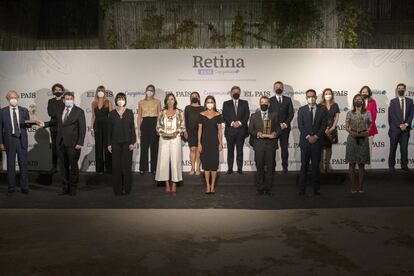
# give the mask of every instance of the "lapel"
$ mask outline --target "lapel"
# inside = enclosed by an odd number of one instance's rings
[[[19,107],[18,106],[19,116],[19,125],[22,126],[20,125],[25,124],[25,120],[26,118],[24,116],[23,109]]]
[[[12,128],[12,123],[13,125],[10,115],[10,110],[8,105],[5,109],[5,114],[6,112],[5,116],[7,124],[10,125],[11,130]]]

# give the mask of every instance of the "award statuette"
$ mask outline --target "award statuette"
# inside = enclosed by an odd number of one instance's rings
[[[163,136],[168,137],[175,137],[176,135],[176,124],[174,124],[174,117],[167,116],[165,126],[165,128],[163,132]]]
[[[32,103],[34,104],[30,104],[28,108],[29,116],[29,120],[26,120],[25,123],[30,124],[36,124],[36,123],[38,120],[37,113],[37,109],[36,104]]]
[[[263,123],[262,136],[265,137],[269,138],[270,137],[272,132],[271,129],[271,125],[272,121],[271,120],[266,118],[266,119],[263,120]]]

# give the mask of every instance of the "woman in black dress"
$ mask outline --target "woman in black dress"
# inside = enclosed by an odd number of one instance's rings
[[[222,141],[222,124],[224,121],[222,115],[217,111],[215,98],[212,96],[207,96],[204,105],[206,110],[200,113],[198,128],[198,149],[201,155],[201,161],[207,186],[206,189],[206,194],[215,194],[215,184],[217,175],[217,171],[219,167],[219,152],[223,150]]]
[[[196,175],[200,175],[200,154],[197,149],[198,145],[198,122],[200,114],[204,109],[204,107],[200,105],[200,96],[198,92],[191,92],[190,98],[191,104],[186,106],[184,112],[186,131],[184,134],[184,136],[187,141],[190,148],[190,152],[191,168],[190,175],[194,175],[196,170]]]
[[[101,173],[105,172],[110,174],[112,170],[112,164],[111,155],[107,148],[108,146],[108,132],[107,128],[108,124],[108,115],[112,108],[112,103],[106,97],[106,91],[104,86],[99,85],[96,90],[95,97],[91,105],[92,109],[91,130],[91,134],[95,139],[95,165],[97,173]]]
[[[339,118],[340,110],[338,104],[335,102],[333,92],[331,88],[327,88],[323,90],[322,97],[321,105],[325,107],[327,111],[327,126],[322,142],[322,151],[321,156],[320,169],[322,173],[328,172],[332,170],[330,163],[332,155],[332,145],[338,143],[338,136],[337,125]]]
[[[109,142],[108,149],[112,154],[112,177],[113,187],[115,195],[129,194],[131,190],[132,177],[131,173],[132,161],[132,155],[136,141],[136,136],[134,120],[134,116],[132,110],[126,108],[126,95],[123,93],[118,93],[115,98],[116,108],[109,113],[108,134],[108,140]]]

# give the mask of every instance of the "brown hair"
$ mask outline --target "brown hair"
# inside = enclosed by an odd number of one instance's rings
[[[332,95],[331,103],[333,103],[331,104],[335,103],[334,94],[331,88],[325,88],[322,92],[322,98],[320,103],[323,105],[327,104],[326,103],[325,96],[326,92],[330,91]]]
[[[92,108],[95,109],[98,105],[98,98],[97,94],[99,91],[106,90],[104,86],[102,85],[100,85],[96,88],[95,95],[94,99],[92,103]],[[109,98],[108,100],[106,96],[104,93],[103,102],[103,107],[109,107]]]
[[[357,94],[353,97],[352,104],[353,107],[352,112],[354,113],[356,112],[356,108],[354,104],[355,100],[358,98],[360,98],[363,103],[363,105],[361,109],[361,113],[363,114],[367,112],[366,105],[365,107],[365,102],[361,95],[362,94],[357,93],[359,94]]]

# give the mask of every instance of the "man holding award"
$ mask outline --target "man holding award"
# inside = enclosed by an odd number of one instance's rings
[[[250,116],[249,132],[252,138],[251,143],[255,152],[256,174],[256,178],[257,194],[260,195],[266,194],[267,195],[272,195],[273,173],[275,154],[277,147],[277,142],[276,138],[280,135],[281,130],[277,112],[269,112],[270,101],[268,97],[264,96],[260,98],[260,110]]]

